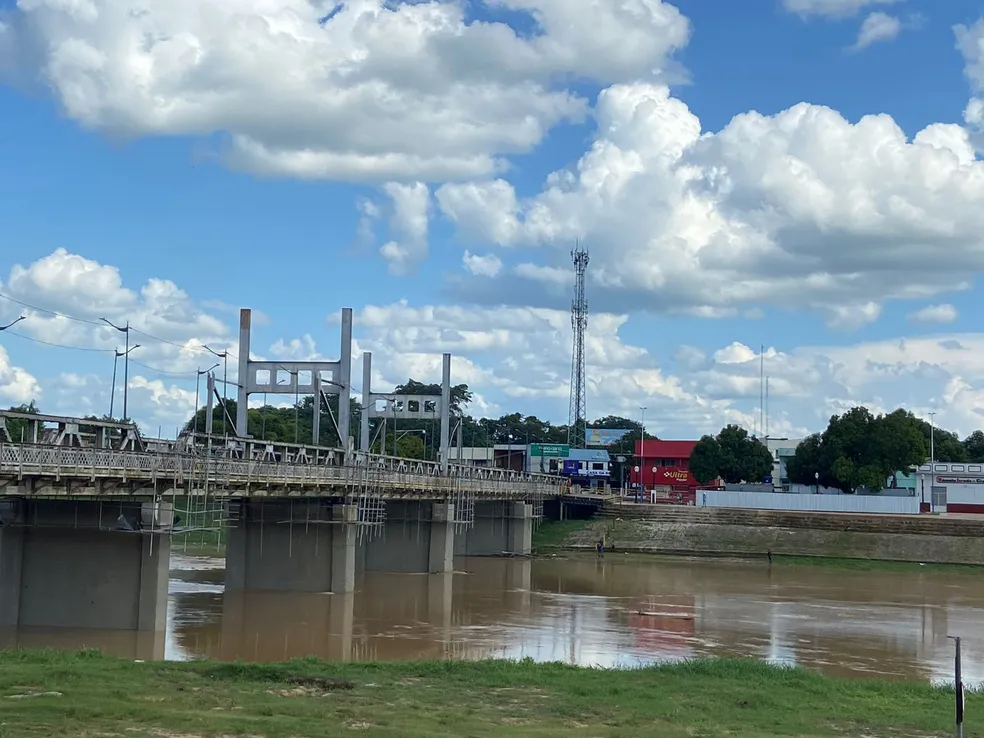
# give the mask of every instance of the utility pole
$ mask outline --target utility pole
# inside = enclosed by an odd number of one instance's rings
[[[99,319],[111,327],[125,334],[124,370],[123,407],[123,419],[128,421],[128,368],[130,348],[129,342],[130,334],[130,324],[127,320],[125,327],[117,326],[106,318],[103,317]]]
[[[927,413],[930,417],[931,425],[931,450],[930,448],[931,454],[931,464],[935,464],[935,445],[934,441],[935,431],[935,417],[936,411]]]

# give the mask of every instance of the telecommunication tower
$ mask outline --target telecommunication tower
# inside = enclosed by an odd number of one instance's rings
[[[584,448],[586,436],[585,336],[588,314],[588,306],[585,293],[585,275],[589,260],[588,251],[577,244],[571,254],[575,272],[575,287],[571,310],[571,318],[573,333],[572,368],[571,373],[570,404],[568,432],[568,444],[573,448]]]

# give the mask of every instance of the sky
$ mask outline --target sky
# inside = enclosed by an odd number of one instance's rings
[[[373,390],[386,391],[408,379],[439,382],[442,352],[453,353],[453,380],[474,390],[473,416],[518,412],[562,423],[568,421],[573,273],[569,255],[576,242],[588,249],[587,409],[589,418],[615,414],[641,419],[661,438],[692,439],[730,423],[792,439],[823,429],[830,416],[862,403],[878,413],[902,406],[964,435],[984,426],[984,335],[973,316],[984,314],[979,275],[984,263],[984,5],[966,0],[414,0],[224,0],[0,0],[0,326],[26,318],[0,334],[0,406],[36,400],[43,412],[76,415],[109,413],[115,352],[125,336],[100,321],[132,324],[128,412],[151,435],[171,436],[195,408],[197,371],[217,362],[204,346],[237,356],[239,308],[254,310],[252,357],[273,360],[339,359],[339,311],[355,310],[353,390],[361,392],[361,351],[373,352]],[[760,416],[760,368],[769,378],[768,429]],[[122,360],[113,403],[122,404]]]

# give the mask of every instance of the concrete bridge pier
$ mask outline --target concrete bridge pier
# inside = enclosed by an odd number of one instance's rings
[[[122,631],[161,631],[165,630],[170,546],[170,534],[147,532],[159,527],[154,522],[170,524],[171,506],[162,503],[34,500],[0,499],[0,627],[26,628],[37,627],[93,628]]]
[[[461,556],[495,556],[506,555],[525,556],[530,554],[532,549],[532,530],[533,516],[532,505],[524,502],[497,501],[475,502],[474,523],[469,529],[459,534],[455,543],[455,554]]]
[[[454,541],[454,505],[450,503],[419,501],[396,501],[387,503],[385,520],[382,531],[362,543],[359,547],[358,561],[360,567],[367,571],[415,573],[444,573],[453,571]]]
[[[319,500],[279,500],[229,502],[231,524],[226,551],[226,589],[275,590],[306,592],[332,592],[338,594],[355,591],[355,579],[357,506],[341,505]]]

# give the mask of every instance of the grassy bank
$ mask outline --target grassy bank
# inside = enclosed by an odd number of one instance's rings
[[[571,535],[579,532],[590,526],[597,524],[598,520],[594,519],[579,520],[547,521],[540,524],[534,531],[532,539],[532,545],[535,550],[562,548],[569,545],[568,540]]]
[[[984,567],[970,564],[951,564],[921,563],[898,561],[889,561],[874,559],[853,559],[833,557],[803,556],[773,556],[773,565],[784,566],[802,566],[857,571],[931,571],[953,572],[958,571],[979,575],[984,574]]]
[[[748,738],[863,735],[875,738],[903,735],[912,738],[946,735],[952,723],[952,692],[920,683],[832,680],[806,671],[776,668],[750,661],[706,661],[626,671],[595,670],[525,662],[448,662],[348,664],[304,660],[272,665],[223,664],[214,662],[136,663],[91,652],[0,651],[0,736],[7,738],[66,736],[198,737],[244,735],[277,738],[346,735],[417,737],[448,736],[565,736],[572,732],[589,736],[741,736]],[[967,698],[968,715],[977,715],[977,694]],[[9,696],[46,692],[61,694],[13,699]],[[984,735],[968,724],[967,737]]]

